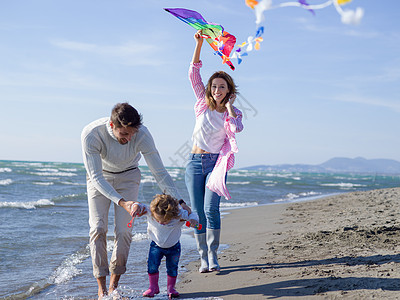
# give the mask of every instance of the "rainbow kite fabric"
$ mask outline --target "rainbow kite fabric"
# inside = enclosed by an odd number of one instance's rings
[[[182,21],[186,23],[191,26],[197,30],[202,30],[203,37],[204,37],[213,49],[217,55],[218,55],[223,59],[223,63],[226,63],[233,71],[235,68],[230,60],[230,54],[236,42],[236,38],[232,35],[225,31],[221,25],[209,22],[204,19],[201,14],[195,11],[182,8],[164,8],[164,10],[170,13]]]

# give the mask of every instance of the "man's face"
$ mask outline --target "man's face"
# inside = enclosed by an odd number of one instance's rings
[[[132,138],[134,134],[138,131],[138,129],[133,127],[117,127],[111,122],[110,121],[110,125],[113,131],[114,135],[118,141],[119,143],[123,145],[128,143]]]

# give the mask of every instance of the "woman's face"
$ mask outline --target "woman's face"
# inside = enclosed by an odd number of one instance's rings
[[[221,103],[225,97],[229,92],[228,85],[225,79],[221,78],[215,78],[212,80],[211,87],[211,95],[218,105],[221,104]]]

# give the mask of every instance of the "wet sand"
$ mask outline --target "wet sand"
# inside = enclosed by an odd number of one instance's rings
[[[182,298],[241,299],[400,299],[400,188],[359,192],[355,192],[298,203],[269,205],[233,210],[223,217],[221,243],[228,244],[229,248],[218,254],[222,271],[203,274],[198,273],[199,261],[193,262],[188,266],[188,272],[182,273],[177,288]]]

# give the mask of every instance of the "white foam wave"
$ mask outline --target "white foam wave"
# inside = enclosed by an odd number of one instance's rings
[[[62,181],[58,183],[66,185],[81,186],[86,186],[86,183],[69,182],[66,181]]]
[[[18,208],[31,209],[35,209],[38,207],[55,205],[54,202],[51,201],[47,199],[41,199],[37,201],[23,202],[0,202],[0,208]]]
[[[235,176],[233,177],[253,177],[259,175],[258,173],[254,173],[253,171],[253,173],[242,171],[230,171],[229,176],[231,177]]]
[[[320,185],[323,186],[338,187],[344,189],[348,189],[356,187],[365,187],[366,185],[350,183],[346,183],[343,182],[339,183],[323,184]]]
[[[262,183],[264,183],[264,186],[271,187],[271,186],[275,186],[277,183],[277,182],[269,180],[263,180]]]
[[[141,180],[141,184],[150,183],[156,183],[156,181],[154,177],[152,176],[144,176]]]
[[[263,175],[266,177],[270,177],[285,178],[289,178],[293,176],[294,175],[290,173],[286,174],[271,173],[267,173]]]
[[[81,263],[90,256],[89,245],[87,245],[85,251],[75,253],[66,258],[58,268],[54,272],[50,277],[50,282],[56,284],[61,284],[66,282],[70,280],[76,276],[82,273],[82,270],[78,269],[76,266]]]
[[[5,185],[3,186],[8,185],[12,184],[13,181],[10,179],[3,179],[5,180],[0,180],[0,185]]]
[[[220,205],[223,208],[241,207],[252,206],[256,206],[259,204],[256,202],[245,202],[241,203],[227,202],[221,202]]]
[[[176,178],[180,176],[182,174],[182,170],[180,169],[172,169],[168,168],[168,170],[167,170],[169,174],[172,178]]]
[[[79,170],[75,168],[61,168],[58,170],[66,172],[76,172]]]
[[[44,166],[44,164],[40,162],[12,162],[12,165],[20,167],[31,166],[35,167],[39,167]]]
[[[228,184],[231,184],[244,185],[250,184],[250,181],[244,181],[242,182],[228,182]]]
[[[38,185],[40,185],[47,186],[55,184],[52,182],[33,182],[33,184]]]
[[[133,241],[137,241],[148,240],[149,238],[148,234],[146,233],[134,233],[132,239]]]
[[[0,168],[0,173],[8,172],[12,172],[12,169],[10,168]]]
[[[60,172],[57,170],[54,171],[56,172],[53,172],[54,170],[50,172],[31,172],[30,174],[34,175],[43,176],[51,176],[68,177],[77,176],[77,174],[68,172]]]
[[[278,199],[273,202],[282,202],[293,201],[300,198],[309,197],[320,195],[322,194],[317,192],[311,191],[309,192],[304,192],[296,194],[294,193],[288,193],[285,197],[285,198]]]
[[[44,172],[54,172],[54,173],[59,171],[58,169],[50,168],[42,168],[40,169],[36,169],[37,171]]]

